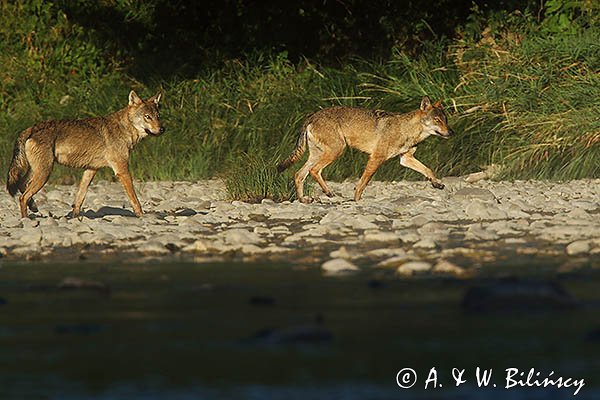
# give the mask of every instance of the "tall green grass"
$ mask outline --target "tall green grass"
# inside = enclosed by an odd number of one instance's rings
[[[293,64],[283,55],[254,54],[242,60],[229,60],[190,79],[172,78],[166,81],[139,82],[122,69],[120,60],[110,59],[88,34],[43,2],[17,2],[0,2],[4,25],[0,24],[0,167],[6,172],[17,132],[43,119],[76,118],[106,114],[127,105],[127,93],[132,87],[145,97],[160,89],[164,94],[162,118],[168,131],[162,137],[145,139],[134,151],[131,164],[135,178],[151,179],[193,180],[216,176],[224,178],[232,197],[253,202],[265,198],[281,200],[294,198],[292,178],[296,166],[278,176],[274,165],[292,151],[304,117],[320,108],[340,104],[361,106],[402,112],[415,109],[425,94],[444,102],[455,136],[446,142],[432,137],[419,146],[416,156],[441,176],[466,174],[491,164],[500,164],[503,178],[567,179],[600,176],[600,26],[568,33],[548,33],[524,16],[513,16],[513,22],[464,35],[460,40],[430,42],[420,56],[412,57],[394,50],[386,62],[356,60],[341,68],[324,68],[306,60]],[[366,163],[366,155],[350,150],[323,172],[326,180],[357,179]],[[387,161],[378,172],[374,179],[421,179],[417,174],[402,167],[397,160]],[[69,168],[56,168],[52,180],[70,182],[79,174]],[[98,177],[110,178],[110,170]]]

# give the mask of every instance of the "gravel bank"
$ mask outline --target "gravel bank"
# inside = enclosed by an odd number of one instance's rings
[[[0,196],[0,260],[89,261],[121,261],[178,260],[204,262],[234,259],[252,261],[279,260],[303,266],[320,266],[332,273],[350,271],[366,267],[395,268],[401,275],[412,275],[426,272],[462,275],[483,266],[515,260],[548,260],[566,270],[583,266],[599,267],[600,251],[600,180],[580,180],[561,183],[533,181],[466,183],[462,178],[445,178],[446,190],[435,190],[426,182],[371,182],[360,202],[351,201],[354,182],[330,183],[337,197],[329,198],[323,196],[312,205],[295,202],[250,204],[228,200],[224,185],[218,180],[195,182],[152,182],[135,184],[146,215],[141,218],[134,217],[122,188],[117,183],[96,182],[90,188],[81,219],[66,218],[77,186],[48,186],[35,197],[41,211],[32,219],[19,219],[17,203],[4,192]]]

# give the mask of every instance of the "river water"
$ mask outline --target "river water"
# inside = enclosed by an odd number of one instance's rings
[[[326,277],[316,268],[300,268],[284,264],[252,264],[134,263],[96,264],[90,262],[62,264],[0,263],[0,399],[446,399],[572,399],[575,388],[554,388],[506,387],[506,368],[517,368],[527,374],[532,367],[540,380],[550,375],[585,380],[576,398],[600,399],[600,273],[591,269],[559,275],[537,267],[491,267],[473,279],[432,278],[403,279],[372,269],[348,276]],[[528,282],[555,281],[578,301],[575,307],[541,307],[470,312],[460,305],[470,287],[495,284],[505,275],[515,275]],[[396,381],[399,370],[413,368],[418,378],[413,388],[401,389]],[[492,370],[492,378],[486,387],[477,387],[476,368]],[[457,387],[451,373],[454,367],[464,371],[464,383]]]

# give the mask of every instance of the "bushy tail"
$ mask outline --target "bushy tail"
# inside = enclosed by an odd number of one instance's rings
[[[30,166],[29,162],[26,157],[25,150],[25,144],[31,133],[31,129],[28,129],[20,134],[14,146],[12,160],[9,168],[6,187],[11,196],[15,196],[17,193],[23,179],[26,179]]]
[[[301,132],[296,143],[296,147],[288,158],[279,163],[277,167],[278,172],[282,172],[294,163],[298,161],[302,156],[306,150],[307,140],[307,135],[308,131],[306,127],[304,127]]]

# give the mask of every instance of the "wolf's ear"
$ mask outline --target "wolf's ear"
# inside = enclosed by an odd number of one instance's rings
[[[132,90],[129,94],[129,105],[138,105],[142,103],[142,99]]]
[[[440,101],[439,100],[435,102],[433,106],[434,108],[443,109],[443,107]]]
[[[428,96],[423,96],[421,103],[420,108],[422,111],[426,111],[430,109],[432,107],[431,102]]]
[[[158,93],[149,99],[149,101],[153,101],[156,105],[159,105],[160,99],[161,101],[162,93],[158,92]]]

